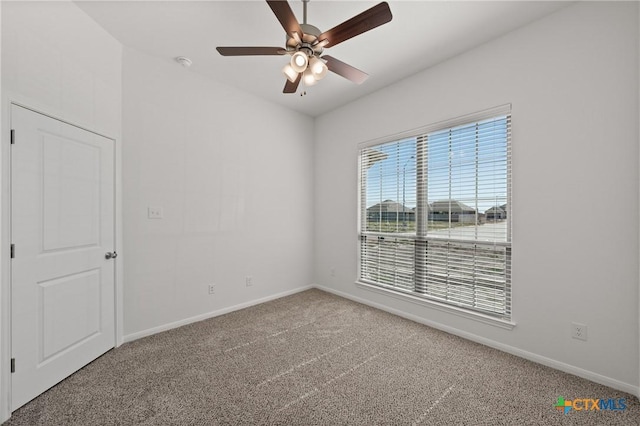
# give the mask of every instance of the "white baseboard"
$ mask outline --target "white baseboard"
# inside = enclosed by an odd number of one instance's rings
[[[232,306],[198,315],[177,321],[158,326],[130,334],[124,336],[124,343],[129,342],[158,333],[196,322],[222,315],[242,309],[284,297],[313,288],[313,285],[306,286],[283,292],[272,295],[266,297],[245,302]]]
[[[346,293],[320,285],[314,284],[312,287],[388,312],[399,316],[446,332],[502,351],[579,377],[619,390],[632,394],[640,398],[640,387],[627,383],[559,361],[511,346],[467,332],[433,321],[412,314],[408,314],[402,311]]]

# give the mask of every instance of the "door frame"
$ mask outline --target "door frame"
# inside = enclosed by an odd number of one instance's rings
[[[11,415],[11,380],[10,365],[12,349],[11,342],[11,263],[10,255],[11,235],[11,191],[12,187],[11,176],[11,146],[10,141],[11,119],[11,112],[14,105],[48,117],[109,139],[113,140],[114,158],[114,183],[115,187],[114,200],[114,250],[118,252],[120,260],[124,252],[122,245],[122,186],[121,171],[122,163],[120,139],[100,133],[80,124],[59,118],[59,114],[50,113],[44,109],[28,106],[27,102],[5,98],[2,102],[2,118],[0,128],[0,244],[0,399],[0,423],[6,421]],[[123,261],[115,263],[114,285],[115,289],[114,313],[115,329],[114,343],[117,348],[124,343],[123,310]]]

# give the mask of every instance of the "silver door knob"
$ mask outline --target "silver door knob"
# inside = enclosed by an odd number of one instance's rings
[[[115,252],[107,252],[105,255],[105,259],[115,259],[117,257],[117,253]]]

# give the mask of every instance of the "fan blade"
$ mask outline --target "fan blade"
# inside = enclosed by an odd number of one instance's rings
[[[329,70],[357,84],[361,84],[368,78],[368,74],[353,67],[339,60],[325,54],[321,59],[326,60],[326,64]]]
[[[288,35],[292,37],[295,31],[299,37],[302,37],[303,32],[298,21],[288,3],[286,0],[267,0],[268,4]]]
[[[286,50],[280,47],[216,47],[216,50],[223,56],[241,56],[264,55],[282,55],[286,53]]]
[[[302,74],[303,73],[299,73],[299,74],[295,81],[292,83],[287,79],[285,86],[283,90],[283,93],[295,93],[301,80]]]
[[[317,39],[321,41],[327,38],[328,42],[325,47],[331,47],[358,35],[391,21],[392,15],[389,6],[387,2],[383,2],[321,34]]]

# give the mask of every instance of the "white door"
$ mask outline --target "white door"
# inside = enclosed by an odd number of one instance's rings
[[[12,354],[14,369],[12,376],[12,411],[29,401],[113,347],[115,342],[114,276],[115,260],[106,258],[114,252],[114,141],[13,104],[11,111],[11,127],[14,132],[12,151],[11,229],[14,252],[11,262]]]

